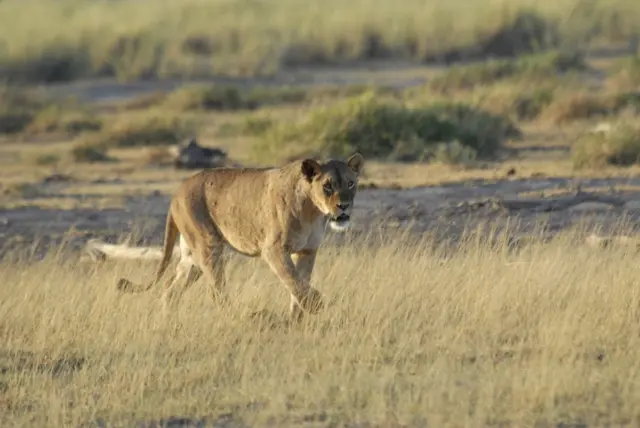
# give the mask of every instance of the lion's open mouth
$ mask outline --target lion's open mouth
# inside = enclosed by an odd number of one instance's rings
[[[344,213],[334,217],[331,217],[330,224],[331,228],[335,231],[341,232],[349,229],[350,225],[350,216]]]
[[[339,224],[347,223],[350,221],[350,217],[349,215],[342,213],[344,214],[341,214],[336,217],[332,217],[331,221]]]

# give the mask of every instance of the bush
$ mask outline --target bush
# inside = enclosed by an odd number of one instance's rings
[[[104,147],[102,147],[85,142],[76,145],[72,149],[71,153],[72,157],[75,162],[84,163],[111,162],[115,160],[107,154],[107,149]]]
[[[624,90],[625,89],[634,89],[640,87],[640,56],[633,56],[622,61],[615,66],[612,73],[609,77],[607,83],[616,89]]]
[[[155,116],[145,117],[133,116],[118,120],[110,124],[101,132],[92,138],[93,144],[108,147],[131,147],[176,144],[194,132],[194,126],[180,118],[176,116]]]
[[[525,54],[535,52],[539,50],[553,48],[558,46],[560,39],[559,30],[557,24],[533,10],[521,9],[513,18],[502,23],[503,25],[497,27],[494,33],[481,42],[481,52],[483,56],[514,57]]]
[[[576,168],[595,167],[600,167],[606,165],[619,165],[626,166],[640,163],[640,122],[636,121],[630,122],[624,122],[613,127],[612,131],[585,134],[573,144],[571,154],[573,164]]]
[[[489,60],[477,64],[461,66],[454,66],[431,80],[428,85],[430,89],[437,91],[444,91],[468,89],[481,85],[491,84],[504,79],[535,80],[547,79],[556,76],[561,73],[584,70],[586,67],[582,55],[575,53],[568,53],[555,51],[548,53],[524,56],[514,59]]]
[[[397,102],[379,101],[371,93],[350,99],[329,107],[324,107],[312,112],[306,120],[300,123],[274,125],[265,134],[256,148],[259,155],[273,157],[291,156],[296,152],[312,151],[326,156],[345,156],[357,150],[367,157],[405,161],[424,160],[438,143],[448,143],[456,140],[476,151],[479,156],[491,156],[499,149],[506,138],[519,136],[519,132],[507,119],[461,104],[439,103],[417,108],[410,108]]]
[[[7,134],[13,134],[23,132],[38,112],[47,106],[47,101],[34,92],[30,91],[15,90],[7,87],[0,87],[0,133]]]
[[[47,83],[71,81],[90,74],[92,60],[87,45],[73,46],[56,40],[40,47],[40,52],[27,50],[18,58],[0,58],[0,66],[3,78],[11,82],[40,82]]]
[[[0,134],[15,134],[24,131],[33,118],[33,114],[25,112],[24,113],[0,112]]]

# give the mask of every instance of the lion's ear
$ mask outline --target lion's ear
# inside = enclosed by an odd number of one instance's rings
[[[321,170],[320,164],[316,161],[312,159],[306,159],[302,161],[302,167],[301,169],[303,174],[310,183],[315,176],[320,174]]]
[[[347,162],[348,166],[357,174],[360,174],[364,165],[364,160],[361,154],[359,153],[355,153],[351,156],[350,156]]]

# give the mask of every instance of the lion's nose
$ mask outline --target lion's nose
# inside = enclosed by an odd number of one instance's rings
[[[344,211],[345,210],[349,207],[350,204],[348,203],[339,203],[341,204],[337,204],[337,207],[342,210]]]

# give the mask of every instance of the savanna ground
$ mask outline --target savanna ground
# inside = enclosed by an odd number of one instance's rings
[[[535,426],[640,426],[638,333],[640,310],[635,247],[591,248],[583,243],[588,233],[635,235],[640,209],[640,93],[640,3],[632,1],[442,2],[342,2],[140,1],[3,1],[0,5],[0,73],[6,84],[0,92],[0,231],[3,258],[0,264],[0,418],[3,426]],[[181,181],[195,172],[174,170],[168,148],[194,134],[202,145],[224,147],[234,165],[276,165],[299,156],[345,156],[357,148],[368,161],[356,202],[354,229],[343,236],[329,232],[313,278],[329,304],[324,311],[299,325],[287,324],[288,295],[262,262],[228,254],[230,307],[214,307],[201,280],[187,292],[175,317],[163,319],[157,300],[159,289],[135,296],[118,296],[114,284],[123,275],[140,280],[152,274],[156,263],[111,261],[94,265],[79,250],[91,238],[159,246],[169,197]],[[633,201],[621,208],[585,203],[560,212],[506,211],[485,200],[557,196],[570,193],[578,183],[587,191],[620,196]]]

